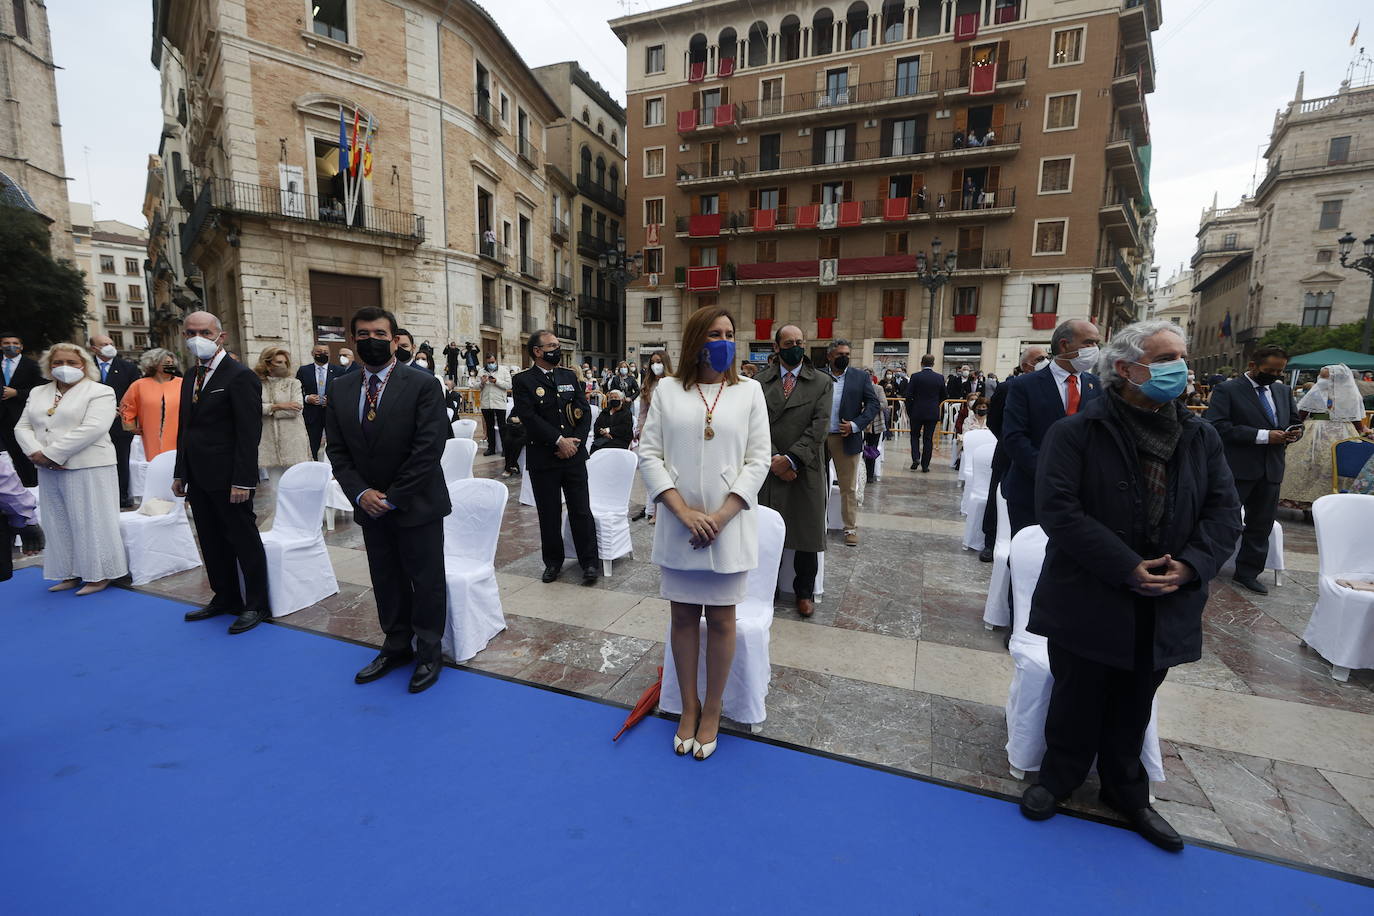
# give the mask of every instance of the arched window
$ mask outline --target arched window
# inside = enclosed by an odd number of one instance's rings
[[[748,34],[748,66],[753,67],[766,66],[769,61],[769,37],[767,25],[761,21],[756,21],[750,28]]]
[[[592,155],[588,147],[582,146],[580,154],[580,173],[582,178],[590,180],[591,172]]]
[[[866,48],[869,44],[869,9],[867,3],[860,1],[852,4],[847,11],[845,32],[847,41],[847,49],[854,50]]]
[[[720,32],[718,39],[718,56],[721,61],[729,60],[734,61],[738,55],[738,44],[736,31],[731,27],[727,27]]]
[[[612,130],[609,140],[610,144],[618,148],[619,143],[618,136],[618,131]]]
[[[596,158],[596,172],[595,179],[598,186],[604,187],[606,176],[606,163],[604,157],[598,155]]]
[[[590,113],[589,108],[585,107],[582,111],[581,118],[585,124],[590,124]]]
[[[608,174],[609,180],[608,189],[614,193],[618,193],[619,179],[619,171],[617,166],[614,164],[610,166]]]
[[[813,15],[812,30],[812,55],[826,55],[833,52],[834,24],[834,15],[829,9],[822,8]]]
[[[905,8],[903,0],[884,0],[882,8],[882,42],[887,43],[902,41],[905,37]]]
[[[688,59],[690,64],[703,64],[707,62],[708,48],[708,39],[703,33],[698,33],[693,35],[689,42],[688,53]]]
[[[604,137],[605,135],[605,125],[604,120],[599,119],[597,123],[597,133]]]
[[[779,61],[792,61],[798,59],[801,53],[801,27],[799,18],[795,15],[788,15],[782,20],[779,31]]]

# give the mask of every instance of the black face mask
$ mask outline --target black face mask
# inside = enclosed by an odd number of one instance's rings
[[[832,363],[834,370],[838,372],[842,372],[846,371],[850,364],[850,357],[846,355],[833,357]]]
[[[1262,386],[1266,386],[1282,380],[1280,376],[1256,370],[1250,374],[1255,383]]]
[[[402,363],[408,363],[412,357],[412,353],[408,348],[402,347],[398,347],[395,353],[397,360]]]
[[[322,354],[314,356],[314,362],[320,365],[324,365],[328,363],[329,359],[328,354]]]
[[[357,353],[366,365],[377,367],[382,366],[390,361],[392,354],[390,341],[376,338],[365,338],[357,341]]]
[[[561,364],[562,354],[562,350],[543,351],[542,349],[536,351],[536,355],[541,359],[549,366],[557,366]]]
[[[978,416],[984,416],[988,414],[988,409],[984,408],[979,408],[973,412]]]
[[[805,355],[805,349],[799,345],[786,348],[780,348],[778,352],[780,360],[787,366],[792,367],[800,365]]]
[[[163,369],[163,373],[171,377],[176,377],[180,375],[180,370],[175,366],[165,366]]]

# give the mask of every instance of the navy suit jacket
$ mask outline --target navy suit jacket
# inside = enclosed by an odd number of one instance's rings
[[[323,394],[328,398],[332,392],[333,381],[344,373],[345,369],[333,363],[328,364],[324,392],[317,391],[316,365],[313,361],[298,368],[296,375],[302,386],[302,397]],[[303,419],[307,427],[323,428],[325,421],[325,407],[305,403],[303,407]]]
[[[1001,423],[1002,435],[998,441],[1004,445],[1010,463],[1003,484],[1003,492],[1008,502],[1030,507],[1034,504],[1036,471],[1041,444],[1048,429],[1067,415],[1051,366],[1022,376],[1008,388]],[[1080,410],[1090,401],[1103,395],[1102,383],[1094,374],[1080,373]]]
[[[947,398],[946,379],[928,367],[909,377],[906,398],[908,414],[914,420],[932,420],[939,419],[941,402]]]
[[[1273,484],[1281,483],[1284,475],[1286,445],[1256,445],[1259,429],[1284,429],[1297,422],[1295,406],[1291,389],[1280,381],[1270,385],[1270,394],[1274,403],[1277,425],[1270,421],[1250,380],[1243,374],[1237,378],[1223,382],[1213,389],[1204,418],[1210,422],[1221,437],[1227,462],[1236,480],[1255,480],[1264,479]]]
[[[838,413],[839,422],[851,421],[854,430],[844,441],[845,454],[859,454],[863,449],[863,431],[879,413],[880,405],[876,391],[872,384],[870,375],[866,370],[850,367],[843,374],[843,388]]]

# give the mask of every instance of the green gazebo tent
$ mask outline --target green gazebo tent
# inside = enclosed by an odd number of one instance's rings
[[[1291,371],[1318,370],[1327,365],[1344,364],[1355,371],[1374,371],[1374,355],[1334,348],[1330,348],[1293,357],[1288,361],[1287,369]]]

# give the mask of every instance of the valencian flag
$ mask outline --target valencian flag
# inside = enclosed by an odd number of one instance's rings
[[[339,171],[341,174],[347,171],[347,165],[349,145],[346,131],[343,107],[339,106]]]
[[[373,160],[371,144],[373,135],[375,131],[375,123],[371,115],[369,115],[365,135],[362,156],[362,175],[364,179],[370,180],[373,166]]]

